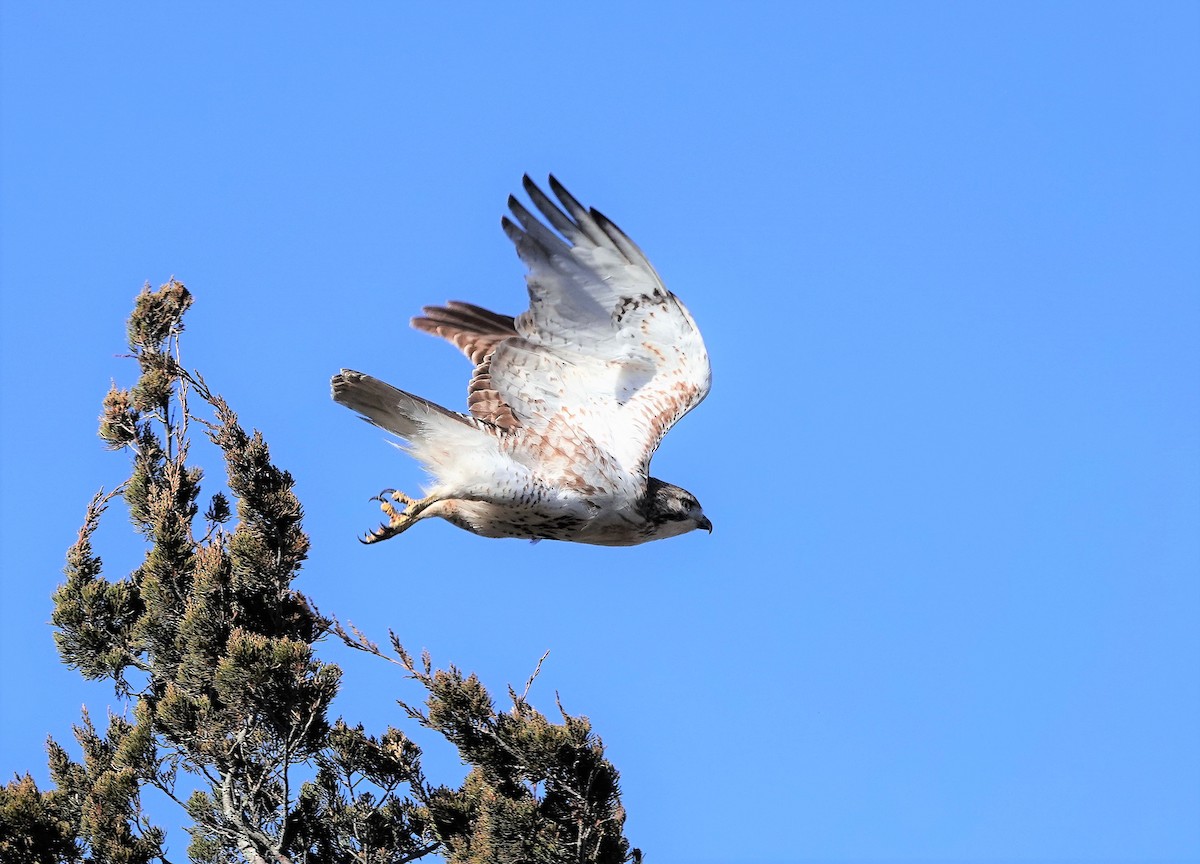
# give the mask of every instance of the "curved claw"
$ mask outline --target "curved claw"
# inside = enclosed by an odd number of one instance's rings
[[[382,490],[376,495],[369,498],[368,501],[376,501],[383,503],[385,498],[394,495],[396,491],[395,489],[389,487]]]
[[[418,501],[397,490],[388,488],[368,500],[379,502],[380,508],[388,518],[387,522],[381,523],[379,527],[358,538],[360,542],[366,545],[373,544],[390,538],[402,533],[418,520],[422,511],[435,502],[431,497]]]
[[[370,545],[388,539],[402,532],[404,528],[398,528],[395,526],[382,523],[378,528],[370,531],[358,538],[359,542],[365,545]]]

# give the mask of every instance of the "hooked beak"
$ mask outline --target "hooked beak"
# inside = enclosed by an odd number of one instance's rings
[[[706,517],[703,517],[702,516],[696,527],[705,529],[710,535],[713,531],[713,526],[710,520]]]

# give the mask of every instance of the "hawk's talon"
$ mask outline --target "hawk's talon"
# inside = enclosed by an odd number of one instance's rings
[[[378,501],[382,512],[387,516],[388,521],[380,524],[378,528],[370,531],[359,539],[363,544],[371,544],[388,539],[403,532],[418,520],[420,513],[434,502],[430,497],[419,501],[395,489],[387,488],[368,500]],[[400,505],[400,509],[394,505],[393,501]]]
[[[397,535],[403,530],[403,528],[397,529],[391,525],[381,523],[379,527],[370,531],[358,538],[360,543],[367,545],[373,544]]]
[[[407,506],[415,505],[418,502],[404,493],[394,489],[385,490],[390,498],[395,501],[403,504]]]

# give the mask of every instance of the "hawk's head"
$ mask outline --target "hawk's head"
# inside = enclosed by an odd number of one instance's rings
[[[705,516],[697,498],[686,489],[649,477],[643,507],[651,539],[660,539],[680,535],[696,529],[704,529],[711,533],[713,529],[712,522]]]

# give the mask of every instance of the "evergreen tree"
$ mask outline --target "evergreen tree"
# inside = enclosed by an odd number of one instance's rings
[[[551,722],[510,688],[511,708],[500,712],[479,680],[454,668],[434,669],[428,654],[415,661],[393,633],[388,651],[323,615],[292,584],[310,549],[291,475],[274,464],[260,432],[247,433],[225,401],[180,362],[180,336],[192,296],[179,281],[140,293],[128,324],[128,341],[141,373],[131,390],[113,388],[104,399],[99,434],[109,448],[132,453],[132,474],[119,488],[92,499],[54,599],[55,638],[62,660],[87,678],[110,680],[133,720],[111,715],[102,734],[85,712],[75,731],[81,762],[51,738],[48,745],[52,789],[40,791],[28,774],[0,788],[0,862],[168,864],[164,835],[143,808],[141,792],[151,786],[184,807],[191,822],[190,861],[210,863],[400,864],[436,853],[452,864],[492,864],[641,861],[626,839],[616,773],[586,718],[561,713],[562,723]],[[398,666],[428,690],[424,708],[401,705],[412,720],[443,735],[472,769],[458,789],[432,783],[421,769],[421,749],[398,728],[374,736],[357,723],[327,716],[341,679],[341,669],[318,659],[313,645],[327,633]],[[91,542],[101,518],[119,496],[146,545],[142,564],[124,579],[107,579]],[[202,470],[190,459],[194,423],[223,454],[229,494],[213,493],[200,513]]]

